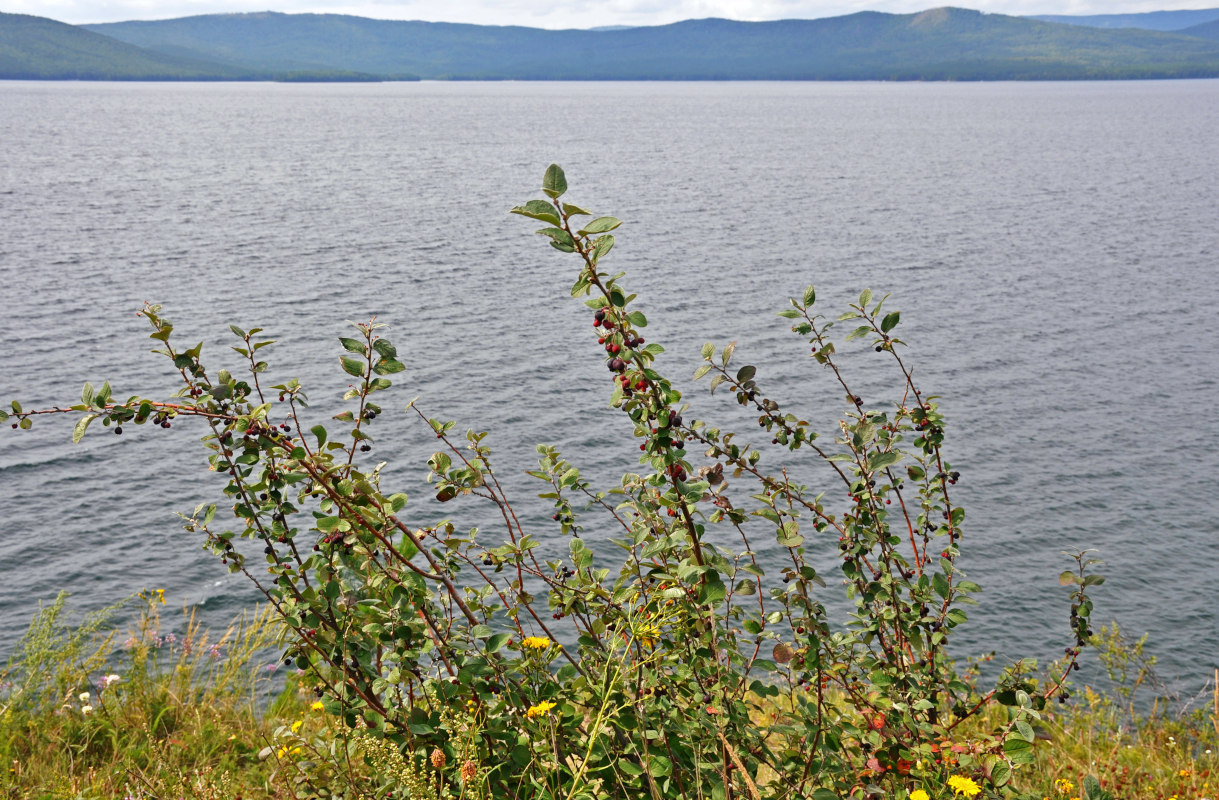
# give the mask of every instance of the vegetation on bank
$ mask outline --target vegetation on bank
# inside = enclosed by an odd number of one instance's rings
[[[1051,665],[1019,658],[986,684],[950,657],[949,644],[979,590],[957,563],[974,537],[954,486],[963,478],[947,448],[948,419],[937,397],[916,381],[899,309],[867,289],[833,317],[822,314],[812,285],[790,299],[778,314],[793,335],[794,371],[809,370],[842,397],[838,420],[821,431],[766,388],[767,378],[730,343],[704,345],[694,377],[748,416],[748,431],[734,431],[691,406],[660,366],[661,344],[645,339],[648,318],[621,274],[607,271],[620,221],[569,202],[564,171],[552,164],[543,176],[541,195],[511,210],[544,226],[536,231],[571,267],[569,297],[583,300],[589,349],[605,367],[608,401],[637,444],[638,464],[607,488],[594,486],[554,446],[538,444],[538,504],[510,499],[499,482],[487,433],[428,416],[413,399],[404,411],[433,435],[437,449],[424,458],[438,504],[421,507],[382,483],[383,453],[373,453],[388,391],[405,367],[379,320],[359,324],[337,343],[348,407],[325,424],[315,421],[306,390],[295,378],[273,384],[262,330],[232,327],[240,369],[211,369],[200,345],[183,347],[158,305],[142,309],[158,352],[174,365],[183,387],[168,399],[114,397],[111,387],[86,385],[75,405],[0,412],[16,431],[64,414],[75,418],[74,441],[93,431],[201,426],[209,469],[224,480],[223,499],[183,518],[211,553],[263,593],[280,628],[275,657],[300,674],[309,712],[267,733],[257,763],[276,762],[270,775],[250,759],[255,723],[222,752],[265,774],[265,788],[303,796],[572,800],[931,800],[1038,797],[1038,742],[1060,719],[1082,651],[1095,644],[1119,676],[1139,663],[1107,629],[1094,630],[1092,592],[1104,582],[1088,553],[1071,553],[1065,570],[1063,656]],[[151,754],[170,706],[131,711],[133,725],[99,727],[131,694],[194,704],[191,676],[215,675],[218,687],[240,687],[242,719],[255,720],[247,666],[268,640],[264,620],[250,625],[231,672],[202,660],[202,635],[188,630],[161,692],[146,642],[166,643],[155,621],[161,598],[152,594],[140,634],[131,636],[129,680],[82,644],[88,636],[63,633],[69,669],[48,671],[55,625],[36,622],[8,694],[10,711],[70,719],[80,747],[64,749],[72,767],[85,752]],[[1087,748],[1046,768],[1065,796],[1078,785],[1087,800],[1113,797],[1087,770],[1109,763]],[[472,503],[486,504],[503,526],[489,531],[460,522]],[[101,704],[79,687],[102,672]],[[839,617],[827,601],[842,591],[851,611]],[[1074,729],[1056,738],[1084,748],[1090,739]],[[871,361],[865,398],[852,373]],[[1089,704],[1087,724],[1103,722],[1104,704]],[[1159,781],[1158,766],[1125,780]],[[565,556],[542,544],[567,543]],[[27,721],[25,739],[43,734]]]
[[[280,635],[266,609],[242,616],[217,636],[198,628],[189,609],[181,610],[153,590],[131,601],[139,611],[129,628],[114,624],[114,607],[74,617],[63,594],[41,612],[0,672],[0,796],[6,800],[234,800],[297,800],[314,794],[299,782],[298,765],[317,757],[315,750],[341,738],[342,722],[325,713],[306,674],[282,666],[270,648]],[[1134,713],[1125,682],[1105,694],[1083,686],[1045,715],[1030,764],[1016,774],[1012,784],[1026,797],[1065,800],[1085,797],[1085,780],[1091,774],[1116,798],[1197,800],[1219,796],[1219,693],[1213,683],[1191,703],[1155,701],[1146,713]],[[1101,653],[1128,662],[1136,652],[1131,644],[1111,639]],[[772,700],[770,714],[778,715],[791,697]],[[758,726],[773,724],[759,709]]]

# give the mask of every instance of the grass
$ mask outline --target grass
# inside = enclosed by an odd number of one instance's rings
[[[277,629],[266,611],[241,617],[217,638],[200,629],[191,612],[185,612],[183,634],[162,634],[162,594],[155,592],[141,600],[145,605],[135,627],[124,638],[110,624],[117,607],[90,614],[74,625],[66,621],[64,595],[39,613],[0,676],[0,798],[164,798],[225,798],[292,797],[277,783],[276,760],[259,757],[283,718],[301,715],[307,705],[290,678],[287,688],[272,697],[275,675],[259,662],[276,640]]]
[[[323,742],[334,729],[295,674],[277,680],[275,663],[265,664],[277,642],[278,628],[267,610],[242,617],[216,638],[200,628],[189,610],[184,612],[181,636],[163,633],[163,596],[157,592],[130,601],[144,604],[135,626],[123,635],[112,625],[117,606],[68,622],[63,594],[39,613],[0,675],[0,798],[141,800],[293,798],[312,795],[293,760],[323,755],[307,742]],[[1065,800],[1081,797],[1084,777],[1093,774],[1114,797],[1147,800],[1197,800],[1219,796],[1219,671],[1202,703],[1167,706],[1157,701],[1149,714],[1138,715],[1129,699],[1145,675],[1140,671],[1134,687],[1099,693],[1085,687],[1068,703],[1047,710],[1034,764],[1017,769],[1012,784],[1023,797]],[[1114,657],[1115,639],[1101,657]]]

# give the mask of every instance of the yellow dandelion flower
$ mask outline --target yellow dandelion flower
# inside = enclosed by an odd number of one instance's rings
[[[165,589],[159,588],[155,590],[157,596],[157,600],[162,604],[166,602],[164,598]]]
[[[1056,792],[1063,794],[1069,794],[1074,788],[1072,782],[1066,779],[1061,778],[1056,780],[1055,781],[1054,786]]]
[[[972,798],[979,794],[981,790],[977,783],[970,778],[958,775],[954,775],[948,778],[948,784],[955,796],[959,796],[963,795],[968,798]]]
[[[925,790],[918,789],[909,794],[909,800],[929,800],[929,796]]]
[[[552,708],[557,704],[547,701],[542,702],[529,708],[526,713],[527,718],[535,718],[547,716]]]
[[[309,707],[314,711],[320,711],[324,710],[324,704],[320,701],[316,701]]]
[[[545,650],[551,645],[551,641],[545,637],[530,636],[525,638],[522,642],[522,646],[528,649],[541,650]]]
[[[298,720],[293,722],[291,726],[291,730],[293,733],[297,733],[303,725],[303,720]]]

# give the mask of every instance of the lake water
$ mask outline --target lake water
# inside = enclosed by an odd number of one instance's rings
[[[182,341],[204,340],[213,365],[238,366],[226,325],[263,326],[272,337],[272,378],[301,377],[322,420],[337,411],[346,380],[335,360],[346,321],[379,316],[408,366],[376,427],[375,456],[391,462],[385,483],[412,493],[412,525],[450,516],[460,525],[494,525],[484,508],[432,502],[421,479],[435,440],[400,408],[415,394],[428,414],[491,430],[500,473],[548,549],[565,548],[530,478],[535,442],[553,442],[604,486],[636,461],[629,425],[606,404],[609,383],[582,306],[567,295],[575,264],[529,234],[537,225],[505,212],[533,196],[548,162],[565,165],[574,202],[624,219],[612,257],[650,319],[647,337],[668,347],[660,367],[685,379],[697,364],[701,342],[739,340],[737,359],[758,364],[761,384],[825,430],[842,400],[774,312],[810,282],[828,314],[868,287],[892,294],[922,389],[944,396],[951,461],[964,475],[955,495],[968,511],[963,568],[987,590],[957,640],[958,652],[1050,657],[1069,644],[1063,549],[1097,548],[1110,580],[1095,592],[1097,622],[1116,620],[1133,636],[1148,632],[1164,678],[1191,695],[1219,663],[1219,528],[1214,502],[1219,469],[1219,168],[1219,81],[1040,84],[440,83],[352,85],[0,83],[0,399],[32,407],[74,401],[84,380],[111,380],[117,396],[177,389],[168,361],[148,353],[147,324],[133,314],[145,299],[162,303]],[[39,604],[66,588],[78,609],[98,608],[143,587],[162,587],[173,604],[201,603],[207,622],[220,627],[257,595],[207,555],[173,515],[219,493],[191,424],[110,435],[101,428],[73,447],[66,418],[0,437],[0,656],[7,654]],[[690,389],[694,417],[750,423],[702,387]],[[866,350],[845,361],[880,401],[878,363]],[[828,566],[836,541],[816,544]]]

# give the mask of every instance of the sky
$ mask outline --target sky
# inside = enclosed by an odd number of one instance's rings
[[[1016,15],[1045,14],[1104,14],[1215,7],[1219,0],[972,0],[751,0],[515,0],[0,0],[0,11],[42,16],[73,24],[144,19],[163,19],[200,14],[267,11],[353,14],[373,18],[475,23],[490,25],[520,25],[553,29],[619,25],[660,25],[687,19],[714,17],[753,21],[798,18],[809,19],[842,15],[867,10],[906,14],[941,5],[956,5],[992,13]]]

